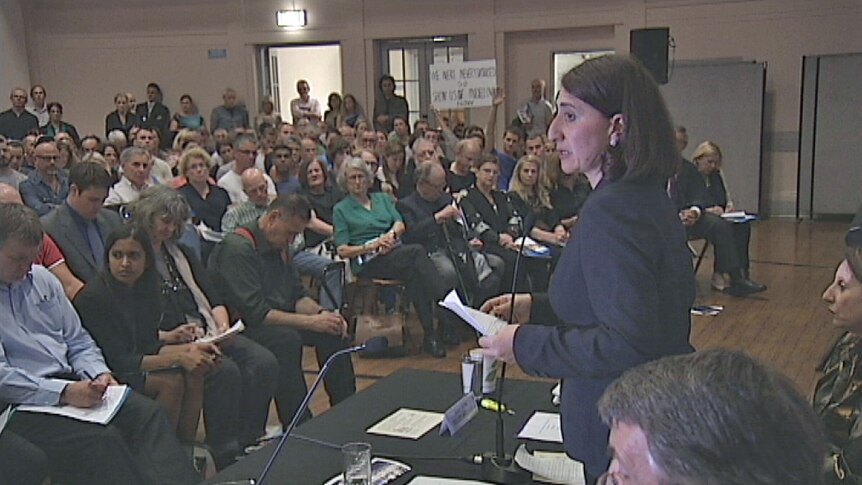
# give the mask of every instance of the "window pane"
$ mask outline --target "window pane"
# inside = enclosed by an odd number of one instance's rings
[[[449,50],[449,62],[464,62],[464,47],[450,47]]]
[[[392,49],[388,51],[389,59],[389,73],[397,80],[403,79],[403,66],[402,57],[403,49]]]
[[[404,80],[411,80],[418,81],[419,77],[419,49],[404,49]]]
[[[408,102],[409,108],[413,110],[418,110],[420,106],[419,81],[405,81],[405,93],[404,95]]]
[[[433,64],[439,64],[448,63],[449,61],[447,54],[447,48],[444,47],[440,48],[433,48]]]

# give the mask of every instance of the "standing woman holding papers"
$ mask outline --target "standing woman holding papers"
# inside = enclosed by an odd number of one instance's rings
[[[640,64],[621,56],[606,56],[587,61],[565,74],[558,102],[558,112],[550,127],[548,136],[557,144],[564,173],[585,173],[594,191],[584,206],[553,276],[548,294],[516,294],[513,324],[493,336],[479,339],[487,354],[518,365],[528,373],[562,379],[561,410],[564,447],[569,456],[584,463],[586,472],[593,480],[608,467],[607,447],[609,430],[598,417],[597,402],[606,387],[627,369],[663,356],[691,352],[689,309],[695,297],[694,278],[684,230],[665,188],[680,162],[670,118],[655,82]],[[481,309],[507,319],[510,309],[510,294],[487,301]],[[612,423],[612,432],[618,432],[616,423]]]

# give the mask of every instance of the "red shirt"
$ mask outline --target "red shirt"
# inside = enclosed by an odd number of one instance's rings
[[[65,262],[64,256],[59,248],[53,240],[48,234],[44,234],[40,252],[37,258],[34,262],[41,265],[50,270],[60,264]]]

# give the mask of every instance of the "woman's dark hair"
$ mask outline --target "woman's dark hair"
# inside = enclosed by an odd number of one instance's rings
[[[331,137],[328,143],[326,151],[328,157],[330,161],[333,161],[335,157],[339,152],[343,152],[347,150],[350,146],[349,142],[339,135],[336,135]]]
[[[160,278],[155,265],[155,255],[150,238],[145,230],[132,224],[124,224],[114,229],[107,237],[105,244],[104,264],[100,274],[106,284],[115,294],[116,299],[121,302],[120,306],[123,307],[123,295],[118,293],[128,290],[134,292],[134,299],[139,300],[134,308],[150,313],[146,317],[149,321],[158,322],[161,316],[161,306],[159,290]],[[114,245],[119,241],[125,239],[131,239],[139,243],[143,249],[146,261],[144,271],[137,281],[130,287],[126,287],[115,278],[110,270],[110,253]]]
[[[179,101],[187,100],[191,103],[193,104],[194,103],[192,97],[188,94],[183,94],[179,99],[181,100]]]
[[[388,74],[383,74],[379,79],[378,83],[378,87],[382,93],[383,90],[382,85],[385,80],[388,80],[392,82],[393,86],[395,86],[395,78],[392,76]]]
[[[301,186],[305,189],[309,189],[308,182],[308,170],[312,163],[316,163],[319,165],[322,171],[324,179],[324,187],[329,181],[330,175],[325,163],[315,158],[301,163],[298,176],[300,181]]]
[[[56,107],[59,111],[62,114],[64,110],[62,104],[58,102],[54,101],[48,103],[47,104],[46,108],[50,111],[52,108]]]
[[[130,224],[123,224],[109,233],[106,239],[105,246],[104,263],[102,271],[110,275],[110,253],[112,248],[118,241],[126,239],[131,239],[139,243],[142,247],[145,255],[146,261],[144,273],[135,284],[137,286],[143,284],[152,284],[154,289],[158,289],[158,278],[157,271],[155,267],[155,255],[150,238],[145,230],[138,226]],[[145,281],[149,279],[153,281]]]
[[[655,81],[646,69],[637,61],[623,56],[607,55],[586,61],[565,74],[562,80],[563,87],[571,95],[587,103],[608,118],[618,114],[622,115],[624,127],[618,146],[608,148],[606,164],[603,168],[604,174],[612,179],[653,177],[665,179],[675,174],[681,159],[675,144],[674,130],[671,118]]]

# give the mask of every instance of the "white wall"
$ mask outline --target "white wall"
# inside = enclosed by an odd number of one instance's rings
[[[0,98],[7,101],[0,103],[2,110],[8,109],[9,103],[9,94],[14,87],[22,87],[29,91],[30,80],[28,60],[28,51],[25,37],[24,18],[20,7],[19,0],[4,0],[0,6],[0,46],[3,46],[3,51],[0,57]]]
[[[794,213],[801,64],[803,55],[862,52],[862,3],[857,0],[530,0],[309,0],[295,0],[296,7],[308,9],[308,28],[286,32],[275,27],[275,10],[286,7],[283,0],[105,0],[31,0],[23,4],[30,71],[34,80],[45,83],[50,97],[65,103],[67,118],[84,131],[101,131],[104,115],[112,109],[111,97],[118,90],[131,90],[142,97],[146,82],[153,80],[162,83],[169,106],[174,107],[180,94],[187,91],[194,96],[205,113],[218,104],[224,86],[233,85],[256,108],[255,44],[287,44],[340,43],[343,89],[355,93],[367,110],[373,109],[375,39],[456,34],[468,35],[468,60],[496,58],[509,94],[506,109],[507,118],[529,91],[529,81],[537,72],[550,76],[550,51],[563,44],[570,51],[592,46],[627,52],[630,29],[668,26],[676,42],[676,58],[682,60],[729,58],[762,61],[768,64],[763,176],[762,211],[768,214]],[[228,48],[227,59],[210,60],[205,57],[208,48]],[[483,125],[487,110],[473,110],[472,121]],[[327,94],[311,86],[318,97]]]

